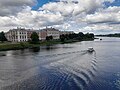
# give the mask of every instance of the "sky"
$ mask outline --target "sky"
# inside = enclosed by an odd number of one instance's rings
[[[120,0],[0,0],[0,31],[4,31],[5,32],[11,29],[19,27],[26,28],[34,29],[36,30],[44,28],[47,26],[48,27],[53,27],[60,30],[79,32],[99,34],[118,33],[120,33]]]

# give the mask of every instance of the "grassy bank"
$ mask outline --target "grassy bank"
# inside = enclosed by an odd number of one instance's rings
[[[66,40],[63,42],[62,42],[59,40],[53,40],[49,41],[40,41],[40,43],[38,44],[31,44],[27,42],[15,43],[8,42],[0,43],[0,51],[14,50],[18,50],[23,49],[32,48],[42,46],[48,45],[61,44],[69,43],[78,42],[78,40]],[[89,39],[84,40],[86,41]],[[90,38],[89,40],[91,40]]]
[[[24,49],[30,47],[32,45],[25,43],[4,43],[0,44],[0,51],[13,50]]]
[[[1,43],[0,44],[0,51],[14,50],[17,50],[24,49],[37,47],[47,45],[59,44],[63,43],[59,40],[54,40],[50,41],[42,41],[38,44],[31,44],[28,42],[14,43],[7,42]]]

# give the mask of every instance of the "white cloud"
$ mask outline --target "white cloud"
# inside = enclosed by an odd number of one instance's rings
[[[19,26],[18,27],[22,26],[20,27],[35,28],[39,28],[45,26],[49,26],[62,24],[63,22],[63,16],[62,18],[61,14],[57,13],[59,14],[55,14],[48,11],[38,11],[40,12],[36,11],[31,11],[31,8],[30,7],[26,7],[26,9],[24,9],[15,16],[3,16],[5,17],[1,16],[0,19],[1,26],[0,24],[0,26],[3,27],[7,27],[11,26],[15,27]]]
[[[57,2],[51,3],[50,3],[43,5],[44,6],[39,9],[42,10],[48,10],[52,12],[59,12],[64,16],[77,15],[83,12],[88,13],[94,13],[98,8],[102,8],[103,7],[103,3],[105,0],[84,0],[85,1],[82,0],[77,1],[80,2],[76,4],[74,3],[67,3],[61,2],[55,3]],[[106,1],[110,1],[108,0],[106,0]]]
[[[100,25],[96,24],[91,24],[85,27],[80,28],[79,31],[82,32],[86,33],[89,32],[97,34],[102,34],[113,33],[117,33],[115,32],[120,33],[120,28],[118,24],[113,25],[105,24],[98,24]]]
[[[111,7],[105,8],[104,4],[103,4],[105,1],[112,2],[115,0],[74,0],[78,2],[79,3],[75,3],[71,2],[73,0],[69,0],[70,1],[68,3],[60,2],[53,2],[46,4],[39,8],[39,11],[35,11],[31,10],[31,6],[35,4],[34,0],[24,0],[20,1],[12,0],[12,2],[11,2],[8,0],[4,1],[0,0],[0,11],[1,9],[0,16],[0,29],[7,29],[17,27],[35,28],[39,29],[39,28],[48,26],[52,26],[61,30],[75,30],[75,32],[81,31],[86,32],[92,32],[99,33],[104,32],[102,33],[111,32],[118,32],[120,29],[119,24],[120,26],[120,7],[118,6]],[[68,1],[68,0],[64,0],[64,1]]]
[[[94,24],[104,23],[113,24],[115,23],[118,24],[116,23],[120,24],[120,7],[110,7],[106,9],[103,9],[99,11],[94,14],[87,15],[83,21],[87,22],[87,23],[91,24],[95,23]]]

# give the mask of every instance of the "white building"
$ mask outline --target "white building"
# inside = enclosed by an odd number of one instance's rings
[[[47,28],[40,30],[25,29],[23,28],[18,28],[16,29],[12,29],[8,31],[5,35],[8,41],[17,42],[22,42],[30,40],[32,38],[30,38],[32,33],[35,32],[38,34],[39,38],[39,40],[45,40],[47,36],[52,36],[54,40],[55,39],[59,39],[60,37],[60,35],[65,34],[72,34],[75,32],[71,31],[60,31],[54,28]]]
[[[74,34],[74,32],[72,31],[60,31],[60,35],[65,34],[63,35],[70,34]]]
[[[27,32],[27,30],[19,28],[15,29],[12,29],[8,31],[5,35],[8,41],[17,42],[19,42],[28,41]]]
[[[59,39],[60,35],[60,31],[54,28],[46,28],[47,36],[52,36],[54,40],[55,39]]]

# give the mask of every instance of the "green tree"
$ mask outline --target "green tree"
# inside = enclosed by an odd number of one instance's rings
[[[86,33],[85,36],[85,38],[94,39],[94,34],[92,33]]]
[[[0,34],[0,41],[2,42],[7,41],[6,36],[5,38],[5,34],[6,33],[2,32]]]
[[[53,36],[47,36],[46,39],[48,41],[52,40],[53,38]]]
[[[63,34],[59,36],[61,37],[60,38],[61,42],[64,42],[65,40],[65,35]]]
[[[31,37],[31,43],[35,44],[39,43],[39,37],[37,33],[35,32],[32,33],[30,39]]]
[[[78,35],[78,40],[81,40],[79,41],[83,40],[84,36],[83,32],[79,32]]]
[[[54,39],[53,38],[52,34],[50,37],[49,35],[50,40]]]

